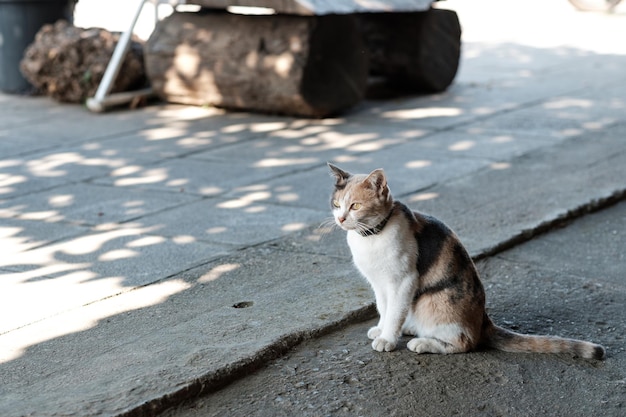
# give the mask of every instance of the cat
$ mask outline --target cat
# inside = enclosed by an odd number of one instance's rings
[[[604,347],[590,342],[556,337],[519,334],[495,325],[487,314],[485,308],[485,292],[472,259],[453,231],[436,218],[412,210],[392,197],[384,170],[378,169],[368,174],[351,174],[328,162],[335,181],[331,202],[334,224],[347,232],[347,239],[355,265],[373,288],[379,319],[378,324],[370,329],[366,335],[372,340],[372,348],[379,352],[395,350],[401,334],[416,336],[408,342],[407,348],[417,353],[435,353],[442,354],[461,353],[484,348],[492,348],[509,352],[564,353],[584,358],[602,359],[606,356]]]

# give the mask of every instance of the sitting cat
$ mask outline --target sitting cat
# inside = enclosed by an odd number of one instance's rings
[[[566,353],[585,358],[603,359],[606,351],[602,346],[588,342],[556,337],[518,334],[495,325],[485,311],[485,293],[473,261],[455,234],[439,220],[427,215],[412,211],[406,206],[392,198],[384,171],[379,169],[367,175],[353,175],[329,163],[331,171],[336,180],[331,202],[335,223],[347,233],[347,240],[356,266],[372,286],[380,318],[377,325],[368,331],[368,338],[373,339],[372,346],[378,352],[394,350],[401,334],[416,336],[408,342],[408,349],[418,353],[456,353],[467,352],[480,347],[487,347],[512,352]]]

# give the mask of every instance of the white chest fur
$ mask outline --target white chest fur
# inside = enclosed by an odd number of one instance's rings
[[[412,234],[401,219],[396,218],[391,220],[379,234],[368,236],[362,236],[354,231],[348,232],[347,238],[354,262],[358,269],[370,282],[374,286],[385,282],[394,281],[416,273],[416,267],[417,251],[416,242]]]

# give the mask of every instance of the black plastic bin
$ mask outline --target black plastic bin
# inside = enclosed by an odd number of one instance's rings
[[[19,69],[19,65],[25,50],[34,39],[36,34],[44,24],[53,23],[60,19],[65,19],[73,23],[73,16],[74,6],[77,0],[0,0],[0,90],[10,93],[21,93],[28,92],[32,87],[24,78]]]

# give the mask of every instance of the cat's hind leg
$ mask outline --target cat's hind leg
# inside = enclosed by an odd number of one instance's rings
[[[461,327],[455,324],[446,324],[437,326],[426,331],[416,332],[420,336],[410,340],[407,345],[408,350],[418,353],[426,353],[443,354],[462,353],[471,350],[471,345],[470,341],[462,330]]]
[[[410,340],[407,345],[408,349],[412,351],[420,354],[425,353],[444,354],[453,353],[458,353],[462,351],[456,349],[453,345],[434,338],[418,337]]]

